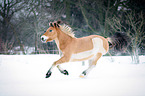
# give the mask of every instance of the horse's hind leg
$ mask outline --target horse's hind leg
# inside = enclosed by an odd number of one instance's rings
[[[91,60],[89,68],[87,70],[83,71],[81,75],[79,76],[82,78],[88,75],[88,74],[92,69],[93,68],[96,66],[97,62],[102,55],[102,53],[97,53],[96,57],[92,60]]]

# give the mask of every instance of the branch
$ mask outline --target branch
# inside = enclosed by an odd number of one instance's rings
[[[19,44],[20,48],[24,55],[26,55],[24,49],[23,45],[20,40],[14,27],[8,20],[5,21],[9,24],[13,31],[14,35],[15,36],[17,41]]]
[[[83,8],[81,5],[80,1],[79,0],[79,5],[81,9],[81,11],[86,22],[89,28],[94,32],[96,32],[90,25],[86,16]]]

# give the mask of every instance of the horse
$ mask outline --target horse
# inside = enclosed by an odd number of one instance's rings
[[[62,55],[60,59],[54,62],[46,74],[46,78],[48,78],[51,76],[52,72],[52,71],[56,66],[59,70],[59,71],[65,75],[69,75],[68,71],[60,67],[61,64],[69,62],[82,61],[86,60],[90,60],[90,63],[88,68],[81,73],[80,77],[83,78],[87,76],[90,71],[94,68],[100,58],[108,52],[109,48],[109,46],[114,47],[118,45],[123,47],[128,44],[125,42],[127,42],[126,38],[127,36],[122,33],[118,33],[111,37],[105,38],[99,35],[92,35],[84,37],[78,38],[76,38],[74,32],[70,26],[66,24],[60,24],[63,22],[59,21],[53,21],[55,22],[50,22],[49,25],[50,26],[46,31],[41,37],[41,41],[44,43],[50,42],[54,40],[55,40],[56,44],[58,48],[62,53]],[[119,49],[121,47],[115,47]],[[115,36],[115,40],[114,38]]]

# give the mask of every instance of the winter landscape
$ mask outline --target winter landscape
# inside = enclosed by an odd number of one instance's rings
[[[145,56],[140,56],[140,64],[132,64],[131,61],[131,57],[129,56],[104,56],[99,60],[97,65],[96,66],[90,73],[87,78],[80,78],[79,75],[88,67],[88,63],[86,60],[84,64],[81,63],[83,62],[74,62],[63,64],[62,67],[68,71],[70,75],[66,76],[64,75],[59,72],[57,68],[54,69],[51,77],[46,79],[45,76],[46,72],[47,72],[51,65],[55,60],[59,59],[59,55],[0,55],[0,96],[145,96]]]
[[[0,0],[0,96],[145,96],[145,17],[145,0]],[[45,41],[51,38],[42,38],[42,36],[47,30],[50,26],[53,27],[51,22],[55,22],[55,27],[60,27],[56,21],[62,21],[62,23],[66,24],[70,27],[65,27],[69,33],[72,27],[72,33],[74,33],[76,38],[84,37],[91,35],[98,35],[102,36],[106,38],[110,37],[111,38],[118,32],[127,34],[121,36],[125,38],[114,44],[114,42],[111,43],[112,40],[117,41],[118,34],[116,38],[111,40],[107,39],[109,42],[110,48],[109,53],[113,56],[103,56],[98,62],[95,68],[89,73],[88,77],[84,78],[79,77],[82,72],[88,68],[88,61],[82,62],[76,62],[66,63],[60,66],[70,72],[68,76],[62,75],[56,67],[54,69],[50,78],[45,78],[46,73],[54,62],[60,58],[59,55],[51,55],[54,54],[58,54],[59,53],[57,48],[55,42],[48,42],[50,43],[45,44],[40,41]],[[89,47],[86,44],[92,44],[87,42],[84,44],[80,43],[77,47],[82,48]],[[118,52],[111,49],[111,48],[116,46],[116,44],[120,46],[116,48],[123,48]],[[126,49],[119,45],[126,45]],[[86,45],[86,47],[81,47],[81,45]],[[56,43],[61,44],[65,43],[56,42]],[[68,42],[68,39],[63,40]],[[120,53],[121,50],[124,53]],[[50,34],[52,31],[49,30]],[[134,63],[132,62],[134,59]]]

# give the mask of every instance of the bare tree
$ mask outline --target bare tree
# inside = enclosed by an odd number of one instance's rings
[[[12,51],[13,46],[14,42],[12,40],[11,42],[7,41],[6,42],[2,42],[1,44],[2,48],[4,54],[10,54],[11,52],[9,51]]]
[[[141,48],[145,47],[143,44],[143,42],[145,39],[144,24],[144,20],[145,20],[143,16],[142,12],[138,14],[135,14],[135,12],[122,12],[124,13],[118,16],[120,17],[113,16],[115,17],[107,19],[107,23],[109,24],[112,29],[113,32],[119,31],[124,32],[126,32],[131,39],[131,44],[130,42],[131,49],[127,49],[130,50],[131,50],[131,52],[127,51],[130,53],[132,60],[133,63],[138,64],[139,62],[139,52]]]
[[[0,2],[0,22],[2,26],[1,29],[1,33],[0,31],[1,37],[3,42],[9,42],[6,40],[11,40],[11,35],[14,34],[14,35],[16,38],[16,39],[20,46],[22,51],[23,51],[23,52],[25,55],[24,50],[24,49],[19,38],[18,37],[18,36],[14,28],[12,23],[10,22],[12,17],[13,17],[14,13],[18,12],[19,11],[23,8],[24,8],[23,3],[22,1],[18,0],[3,0],[1,4]],[[10,30],[11,28],[11,32]],[[12,32],[14,33],[11,33]]]
[[[0,18],[1,16],[0,21],[2,25],[3,30],[1,34],[2,36],[2,38],[5,42],[7,39],[8,33],[8,29],[10,28],[8,28],[10,24],[9,24],[12,17],[13,17],[14,13],[15,13],[21,10],[24,6],[23,7],[23,2],[16,0],[3,0],[1,4],[0,2],[0,16],[1,14]]]

